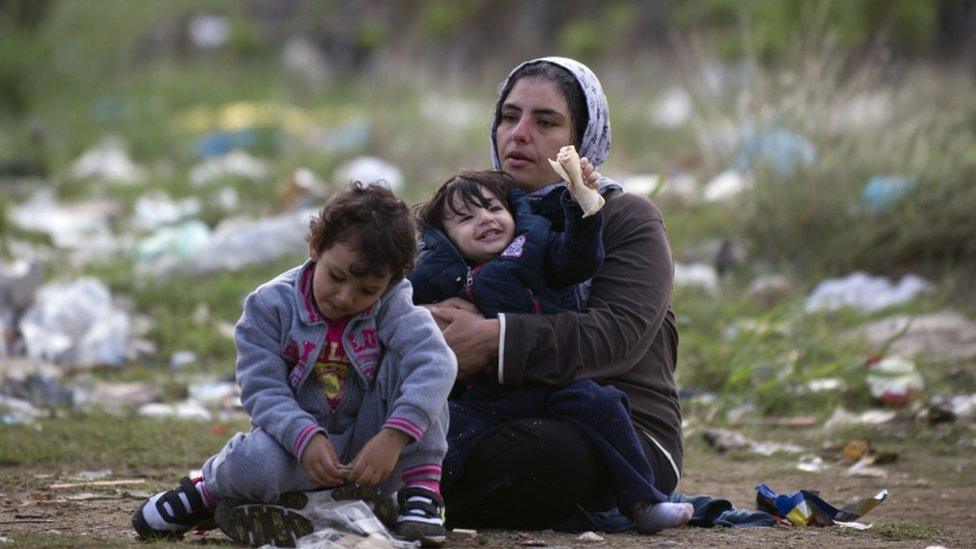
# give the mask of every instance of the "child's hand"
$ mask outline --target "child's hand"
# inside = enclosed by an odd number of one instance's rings
[[[398,460],[402,447],[411,440],[409,436],[398,430],[387,428],[382,428],[379,433],[369,440],[356,457],[352,465],[352,470],[349,474],[348,481],[369,486],[374,486],[386,478],[393,470]]]
[[[346,474],[339,469],[339,460],[331,443],[326,436],[321,433],[316,433],[306,447],[300,459],[301,465],[305,473],[312,482],[324,486],[336,486],[346,482]]]
[[[595,169],[586,157],[582,157],[580,160],[581,168],[584,184],[588,187],[597,190],[601,176]]]

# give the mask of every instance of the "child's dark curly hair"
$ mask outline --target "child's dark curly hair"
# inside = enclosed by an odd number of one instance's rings
[[[461,205],[475,205],[488,209],[490,198],[485,194],[486,189],[497,198],[501,205],[510,211],[508,200],[509,191],[516,187],[510,176],[500,171],[482,170],[484,171],[462,171],[445,181],[430,200],[417,206],[417,221],[421,230],[434,229],[444,231],[443,220],[447,217],[463,214],[455,208],[455,199],[459,199]]]
[[[366,185],[356,182],[331,197],[317,216],[311,220],[309,233],[306,239],[318,255],[330,248],[337,242],[341,242],[359,251],[365,259],[362,263],[352,267],[352,274],[359,276],[370,274],[379,277],[391,275],[391,284],[398,282],[413,268],[414,254],[416,250],[416,231],[408,206],[389,190],[379,185]]]

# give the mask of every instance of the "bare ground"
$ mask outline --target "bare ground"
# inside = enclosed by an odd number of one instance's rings
[[[782,494],[802,488],[820,490],[824,499],[838,506],[887,488],[890,499],[861,520],[875,525],[864,533],[842,528],[680,528],[652,536],[629,534],[602,534],[603,541],[580,541],[577,535],[551,532],[479,531],[476,537],[452,533],[447,546],[507,546],[710,547],[925,547],[935,545],[950,547],[976,547],[976,530],[971,515],[976,506],[976,451],[969,444],[973,440],[971,428],[960,440],[958,427],[941,440],[921,439],[898,427],[878,431],[877,436],[885,450],[898,452],[898,462],[885,466],[887,478],[846,477],[844,465],[835,464],[819,474],[796,470],[796,455],[781,454],[767,458],[717,453],[703,444],[695,433],[689,436],[687,465],[679,490],[689,494],[706,493],[731,500],[736,507],[755,509],[755,484],[765,482]],[[113,479],[139,479],[143,483],[114,487],[83,487],[53,490],[51,486],[84,469],[72,466],[56,472],[24,466],[3,470],[4,486],[0,487],[0,530],[0,544],[14,547],[139,545],[129,524],[131,513],[148,493],[167,486],[187,471],[166,469],[114,471]],[[817,449],[827,435],[818,430],[765,430],[766,438],[796,442]],[[216,531],[189,535],[181,545],[230,545],[230,540]]]

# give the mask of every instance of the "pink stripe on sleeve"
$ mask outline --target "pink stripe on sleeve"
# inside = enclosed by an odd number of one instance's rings
[[[405,432],[416,440],[418,440],[423,436],[423,431],[416,425],[407,419],[396,417],[392,417],[384,423],[384,427],[390,427]]]

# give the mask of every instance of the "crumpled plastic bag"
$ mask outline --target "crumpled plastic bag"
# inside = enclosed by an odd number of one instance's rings
[[[109,289],[98,278],[84,277],[73,281],[51,284],[40,289],[35,302],[19,321],[29,358],[72,366],[121,365],[126,361],[126,345],[129,334],[129,318],[125,312],[114,307]]]
[[[333,500],[328,492],[309,493],[310,498],[317,496],[321,500],[308,507],[312,509],[310,518],[315,528],[314,532],[297,540],[296,547],[308,549],[347,548],[365,549],[370,548],[403,549],[419,547],[419,543],[408,542],[395,538],[364,502],[359,500]]]
[[[888,491],[882,490],[872,497],[862,499],[841,509],[837,509],[819,497],[819,491],[800,490],[791,495],[779,495],[766,484],[756,485],[757,492],[757,509],[767,512],[776,517],[788,520],[791,524],[798,527],[815,526],[828,526],[843,522],[847,523],[854,522],[887,499]]]

